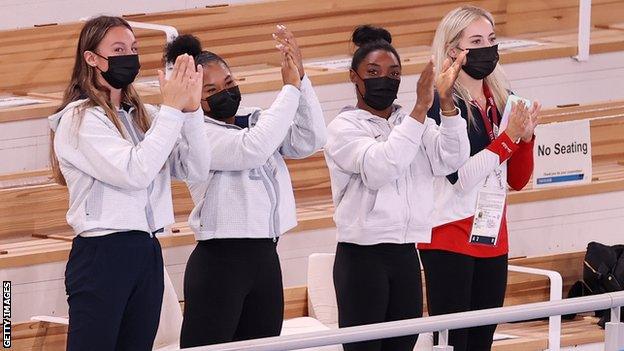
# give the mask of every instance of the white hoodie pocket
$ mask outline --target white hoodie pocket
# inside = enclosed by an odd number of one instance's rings
[[[401,181],[392,181],[375,191],[368,191],[363,201],[365,210],[368,209],[363,222],[365,227],[396,227],[405,225],[407,214],[405,191]]]

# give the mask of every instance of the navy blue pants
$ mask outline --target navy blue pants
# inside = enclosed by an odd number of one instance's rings
[[[159,241],[147,233],[138,231],[116,233],[100,237],[84,238],[79,236],[74,239],[65,273],[65,282],[69,308],[69,327],[67,345],[67,351],[132,350],[147,351],[152,349],[159,322],[164,286],[162,253]]]

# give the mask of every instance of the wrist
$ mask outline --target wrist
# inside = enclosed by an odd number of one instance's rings
[[[442,97],[441,95],[440,100],[440,107],[442,111],[453,111],[456,107],[454,101],[452,97]]]
[[[412,111],[412,112],[410,116],[420,122],[423,123],[427,115],[428,110],[429,109],[422,106],[416,105]]]
[[[514,132],[513,131],[505,130],[505,134],[515,143],[517,143],[521,136]]]
[[[183,112],[186,113],[194,112],[198,110],[200,106],[201,105],[197,104],[193,106],[188,106],[180,110]]]
[[[449,110],[447,110],[441,109],[441,114],[446,117],[451,117],[458,116],[460,113],[459,108],[458,108],[455,106],[453,106],[453,108]]]
[[[523,136],[521,140],[526,143],[530,143],[533,139],[534,138],[534,134],[531,134],[527,136]]]

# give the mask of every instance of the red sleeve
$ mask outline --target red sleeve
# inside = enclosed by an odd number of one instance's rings
[[[507,164],[507,181],[510,187],[515,190],[518,191],[525,187],[529,180],[533,172],[534,167],[533,152],[535,136],[530,142],[520,141],[518,150],[512,155]]]
[[[499,156],[499,160],[500,164],[501,164],[507,160],[518,150],[520,146],[512,141],[506,133],[503,133],[500,135],[488,145],[487,149]]]

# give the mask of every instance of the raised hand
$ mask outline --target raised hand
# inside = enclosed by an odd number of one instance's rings
[[[441,98],[452,98],[453,88],[466,57],[468,50],[463,50],[458,56],[453,63],[449,58],[444,60],[442,69],[438,75],[435,79],[435,85],[438,92]]]
[[[277,42],[276,47],[282,52],[290,55],[297,66],[300,76],[302,79],[305,73],[304,70],[302,54],[300,49],[292,32],[285,26],[280,24],[276,26],[276,31],[272,34],[273,38]]]
[[[512,107],[507,128],[506,127],[505,132],[511,140],[515,142],[524,136],[526,132],[526,126],[530,119],[530,115],[529,110],[525,103],[521,101],[512,103]]]
[[[536,127],[539,123],[540,119],[541,104],[537,101],[534,101],[531,107],[528,112],[529,116],[525,124],[525,132],[522,136],[522,140],[525,142],[530,142],[533,138],[534,132]]]
[[[203,69],[198,65],[196,71],[194,61],[191,56],[185,54],[180,56],[176,59],[170,79],[166,79],[163,71],[158,70],[160,88],[163,99],[163,104],[185,112],[193,111],[199,108],[201,96],[201,89],[203,77]]]
[[[433,60],[431,59],[427,64],[421,73],[417,85],[417,100],[413,110],[411,116],[421,122],[425,122],[426,114],[433,104],[434,96],[434,69]]]

